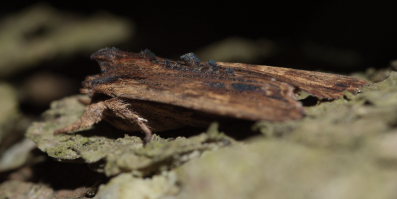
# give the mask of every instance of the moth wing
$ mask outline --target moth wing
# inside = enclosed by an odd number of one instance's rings
[[[226,116],[250,120],[257,120],[280,121],[303,118],[304,112],[300,102],[295,99],[293,91],[294,87],[286,83],[280,82],[274,82],[270,80],[262,80],[261,82],[249,83],[251,84],[231,81],[213,82],[207,80],[178,78],[174,79],[160,79],[143,80],[126,78],[115,81],[110,84],[98,84],[93,88],[96,93],[103,93],[110,96],[141,100],[163,103],[194,109],[200,111]]]
[[[294,86],[311,94],[319,98],[334,99],[339,98],[343,96],[345,91],[348,91],[354,93],[360,92],[360,88],[369,83],[368,82],[352,77],[328,73],[309,71],[294,69],[280,67],[276,67],[263,65],[252,65],[248,64],[236,63],[216,62],[221,66],[230,68],[254,71],[260,74],[273,77],[278,81],[284,82]]]

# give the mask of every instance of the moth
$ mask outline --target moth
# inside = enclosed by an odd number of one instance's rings
[[[116,127],[128,131],[141,130],[145,135],[145,141],[149,143],[154,132],[159,132],[176,128],[186,124],[193,125],[202,125],[203,119],[210,115],[216,115],[255,121],[261,120],[276,121],[296,120],[305,116],[305,112],[301,102],[297,100],[296,95],[298,91],[305,91],[321,99],[334,99],[342,97],[345,91],[356,93],[368,82],[356,78],[334,74],[325,73],[270,66],[220,62],[212,61],[204,62],[192,53],[182,55],[179,60],[172,60],[159,57],[147,50],[136,53],[122,51],[116,48],[104,48],[91,55],[91,59],[97,60],[101,70],[100,74],[89,76],[84,80],[81,92],[88,95],[91,99],[84,113],[79,120],[62,129],[58,130],[54,133],[67,133],[90,127],[102,120],[106,120]]]

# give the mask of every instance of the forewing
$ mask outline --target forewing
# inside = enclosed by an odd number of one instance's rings
[[[294,69],[261,65],[252,65],[248,64],[234,63],[218,62],[218,64],[224,67],[233,68],[236,70],[247,70],[261,74],[264,76],[270,76],[279,81],[285,82],[309,93],[315,96],[320,98],[333,99],[339,98],[343,96],[345,91],[356,93],[360,91],[360,88],[369,83],[368,82],[352,77],[328,73],[309,71]]]
[[[206,79],[167,76],[163,76],[143,79],[124,78],[120,78],[110,84],[97,84],[94,88],[95,92],[124,98],[144,100],[175,105],[215,114],[251,120],[260,120],[279,121],[302,118],[304,114],[303,108],[299,102],[295,100],[292,86],[282,82],[274,81],[265,78],[260,81],[244,82],[232,80]]]
[[[176,61],[160,58],[147,51],[139,53],[129,53],[113,48],[109,49],[103,49],[92,55],[93,59],[97,60],[101,68],[102,74],[88,77],[84,83],[84,90],[91,94],[102,93],[110,96],[149,101],[179,106],[221,115],[252,120],[260,120],[279,121],[303,118],[304,112],[300,102],[295,99],[294,92],[296,88],[306,91],[320,98],[334,99],[343,96],[344,91],[357,92],[367,82],[350,77],[332,74],[268,66],[243,64],[238,63],[202,62],[191,53],[182,56],[183,61]]]

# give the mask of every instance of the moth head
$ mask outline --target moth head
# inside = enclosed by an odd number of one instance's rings
[[[96,52],[92,54],[90,58],[93,60],[96,60],[100,66],[102,72],[106,72],[107,71],[116,64],[122,59],[128,56],[129,55],[125,52],[118,49],[114,47],[110,48],[105,48],[101,49]]]

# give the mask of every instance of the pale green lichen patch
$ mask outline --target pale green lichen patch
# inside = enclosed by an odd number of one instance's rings
[[[178,181],[182,188],[180,192],[176,198],[184,199],[207,198],[226,198],[230,199],[245,198],[257,199],[262,198],[303,198],[307,199],[322,198],[359,199],[368,198],[397,198],[395,188],[397,184],[397,169],[384,164],[378,161],[379,155],[365,150],[333,150],[300,144],[294,141],[279,139],[266,139],[259,137],[245,144],[239,144],[203,155],[201,159],[196,159],[176,169]],[[384,154],[390,156],[392,153]],[[388,143],[389,148],[392,143]]]
[[[0,187],[0,199],[22,198],[28,198],[33,196],[34,198],[49,199],[54,198],[54,191],[49,188],[48,186],[41,184],[36,184],[17,181],[8,181],[6,182],[1,184]]]
[[[84,106],[78,102],[78,96],[71,97],[52,103],[51,109],[44,113],[44,121],[35,123],[27,130],[27,137],[34,141],[37,145],[39,149],[45,152],[50,156],[59,160],[82,160],[88,163],[104,163],[103,167],[98,167],[98,171],[101,171],[110,176],[118,174],[122,172],[132,172],[136,175],[145,175],[155,173],[172,168],[197,156],[204,151],[216,149],[227,144],[231,143],[232,140],[221,134],[214,132],[208,134],[204,133],[199,135],[187,138],[183,137],[164,139],[156,135],[153,141],[144,146],[141,138],[127,134],[104,125],[74,134],[54,135],[54,131],[67,125],[78,119],[84,111]]]
[[[17,91],[9,84],[0,82],[0,172],[14,169],[25,163],[29,154],[29,152],[34,146],[26,140],[22,141],[25,128],[27,127],[27,120],[19,113],[18,106]]]
[[[0,184],[0,199],[87,199],[92,197],[86,197],[88,192],[90,191],[90,188],[84,187],[78,187],[74,189],[69,190],[67,189],[55,190],[47,184],[41,183],[37,183],[27,182],[16,180],[10,180]]]
[[[0,119],[0,126],[7,124],[7,122],[13,119],[18,115],[17,102],[17,94],[13,87],[5,83],[0,82],[0,112],[1,110]],[[1,127],[0,129],[0,142],[1,140]]]
[[[144,179],[135,177],[131,174],[127,173],[126,174],[122,174],[114,178],[107,184],[100,187],[98,192],[95,198],[98,199],[128,199],[132,198],[137,199],[152,199],[172,197],[176,195],[179,191],[179,187],[177,185],[177,179],[175,173],[172,172],[160,174],[151,178]]]
[[[362,89],[362,93],[356,95],[348,94],[345,98],[323,103],[312,107],[306,108],[307,112],[307,116],[302,120],[282,123],[260,122],[255,127],[266,135],[282,137],[286,139],[293,140],[298,142],[321,147],[333,147],[338,148],[342,147],[355,148],[359,146],[366,141],[369,137],[374,136],[388,132],[395,128],[397,123],[397,72],[390,72],[389,77],[381,82],[370,85]]]
[[[16,91],[12,86],[6,83],[0,82],[0,135],[0,143],[2,142],[4,137],[11,127],[12,121],[16,120],[20,115],[18,108],[17,92]]]
[[[36,65],[42,61],[50,59],[56,56],[62,56],[69,55],[76,52],[89,52],[104,46],[124,41],[132,37],[134,33],[134,28],[132,23],[121,18],[110,15],[100,14],[85,18],[66,13],[61,13],[53,8],[45,5],[40,4],[27,9],[19,13],[12,15],[0,20],[0,77],[4,77]]]
[[[13,125],[11,125],[19,116],[19,112],[17,106],[17,94],[13,87],[5,83],[0,82],[0,155],[4,149],[3,149],[2,145],[4,145],[5,140],[10,133],[12,133],[12,131]]]

